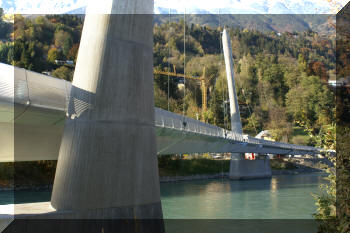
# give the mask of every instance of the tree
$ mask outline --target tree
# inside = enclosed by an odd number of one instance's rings
[[[317,213],[314,214],[314,217],[319,221],[318,232],[347,232],[345,231],[338,231],[339,223],[337,217],[336,209],[337,203],[337,180],[336,167],[338,170],[336,159],[337,158],[328,154],[327,157],[332,165],[326,165],[326,171],[328,175],[325,179],[329,183],[320,185],[321,194],[317,195],[316,194],[312,194],[315,199],[317,208]],[[336,142],[335,125],[331,125],[325,133],[317,135],[312,135],[316,140],[317,146],[326,149],[336,149]]]
[[[55,77],[69,81],[72,81],[73,79],[73,71],[71,70],[65,66],[62,66],[58,68],[52,72],[52,75]]]
[[[0,39],[10,40],[9,35],[11,31],[12,27],[11,23],[5,22],[2,20],[3,14],[3,10],[4,9],[0,8]]]
[[[61,30],[55,32],[55,46],[60,49],[62,49],[62,52],[66,57],[73,44],[73,40],[71,34],[68,32]]]
[[[76,62],[78,53],[79,45],[80,44],[74,44],[69,51],[69,53],[67,55],[67,59],[72,60],[75,62]]]
[[[243,131],[246,133],[255,135],[262,130],[262,120],[260,116],[254,112],[247,120],[247,124],[244,126]]]
[[[301,71],[305,72],[307,68],[307,64],[303,55],[300,53],[298,56],[298,66]]]
[[[258,104],[258,95],[256,85],[257,87],[258,82],[257,69],[254,63],[253,57],[249,53],[248,55],[244,55],[242,59],[239,60],[239,68],[240,73],[236,77],[238,89],[242,91],[238,92],[238,94],[242,94],[242,96],[243,102],[247,102],[248,104],[253,105],[253,106]]]
[[[334,106],[334,99],[333,94],[329,91],[328,87],[321,83],[320,79],[316,76],[307,76],[303,78],[300,84],[296,86],[289,91],[286,96],[286,100],[287,112],[292,115],[296,122],[304,122],[307,127],[313,128],[313,130],[319,130],[322,124],[326,124],[324,117],[326,117],[326,121],[330,122],[332,118]]]
[[[273,138],[277,141],[289,142],[291,136],[292,130],[292,125],[291,123],[287,121],[287,117],[284,111],[284,109],[277,107],[279,106],[274,106],[269,109],[269,120],[266,126],[271,131]]]
[[[4,63],[11,64],[11,60],[8,60],[8,56],[9,52],[13,46],[12,43],[3,43],[1,44],[0,42],[0,62]]]
[[[317,61],[309,64],[309,71],[310,75],[314,75],[320,77],[323,82],[326,83],[327,83],[328,79],[328,74],[324,65],[321,61]]]
[[[63,59],[63,55],[62,52],[61,52],[56,48],[54,47],[52,48],[48,51],[47,60],[51,63],[55,64],[55,60],[58,60]]]
[[[272,64],[266,68],[263,73],[263,80],[265,80],[269,82],[272,88],[272,92],[275,100],[279,102],[280,106],[284,104],[284,97],[288,90],[288,88],[285,84],[284,77],[284,73],[281,65],[277,64]]]
[[[159,88],[157,84],[155,84],[154,87],[154,93],[155,107],[161,108],[165,110],[168,110],[168,103],[169,105],[169,111],[179,113],[181,112],[177,105],[177,102],[172,98],[171,97],[168,101],[168,98],[165,92],[164,92]],[[168,102],[169,100],[169,104]]]

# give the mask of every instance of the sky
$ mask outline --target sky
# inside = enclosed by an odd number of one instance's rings
[[[183,13],[186,8],[186,13],[231,13],[235,14],[239,13],[252,14],[283,14],[287,13],[302,14],[306,13],[311,14],[327,14],[334,13],[333,8],[334,9],[328,1],[338,2],[342,7],[350,0],[266,0],[154,0],[155,5],[154,9],[155,13],[163,13],[168,12],[170,7],[172,13]],[[64,13],[87,6],[87,0],[0,0],[0,7],[4,8],[5,13],[11,14],[15,13],[26,14],[57,14]],[[104,0],[98,0],[102,2]]]

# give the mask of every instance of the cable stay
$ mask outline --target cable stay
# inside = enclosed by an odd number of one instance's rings
[[[170,111],[170,76],[168,73],[167,88],[167,105],[168,109],[166,110]],[[168,41],[168,60],[167,58],[168,66],[168,71],[170,71],[170,61],[169,63],[170,55],[170,44]],[[169,36],[171,33],[171,9],[169,6]]]
[[[245,102],[247,105],[249,112],[250,116],[252,116],[252,109],[250,105],[247,100],[244,89],[242,87],[242,93],[245,100]],[[255,130],[256,134],[258,134],[258,133],[254,120],[253,122],[253,126]]]
[[[183,119],[184,119],[185,113],[185,109],[186,93],[186,9],[185,7],[184,14],[184,87],[183,104]],[[185,121],[183,120],[183,125],[185,129],[186,126]]]
[[[227,101],[227,94],[225,90],[226,89],[224,86],[224,80],[222,83],[222,90],[223,90],[222,94],[222,98],[223,104],[222,103],[224,118],[224,122],[225,138],[227,137],[228,129],[228,125],[227,103],[228,105],[229,101]],[[222,41],[223,40],[219,39],[220,47],[220,56],[219,63],[221,69],[223,63],[222,62],[224,58],[223,53],[223,48]],[[220,9],[219,12],[219,30],[221,27],[221,18]],[[220,38],[222,37],[221,35],[222,33],[220,29],[220,31]]]

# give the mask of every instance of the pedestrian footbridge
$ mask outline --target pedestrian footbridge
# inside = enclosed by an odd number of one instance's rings
[[[73,103],[75,111],[72,115],[68,113],[71,86],[70,82],[8,65],[0,63],[0,151],[0,162],[13,161],[50,160],[57,160],[66,117],[75,118],[80,117],[90,106],[82,100],[74,99]],[[157,153],[161,155],[170,154],[199,153],[222,153],[245,152],[298,155],[311,154],[318,154],[324,152],[319,148],[275,142],[251,137],[230,131],[190,118],[157,108],[154,108],[157,146]]]

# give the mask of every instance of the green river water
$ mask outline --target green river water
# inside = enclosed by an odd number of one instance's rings
[[[228,179],[203,180],[162,183],[160,184],[163,213],[165,219],[312,219],[312,215],[316,210],[315,202],[310,193],[319,193],[319,184],[324,183],[323,174],[312,174],[288,175],[282,175],[274,176],[270,179],[263,179],[232,181]],[[18,191],[16,194],[16,203],[22,203],[49,201],[51,193],[47,191]],[[13,193],[9,191],[0,191],[0,205],[8,204],[13,202]]]

